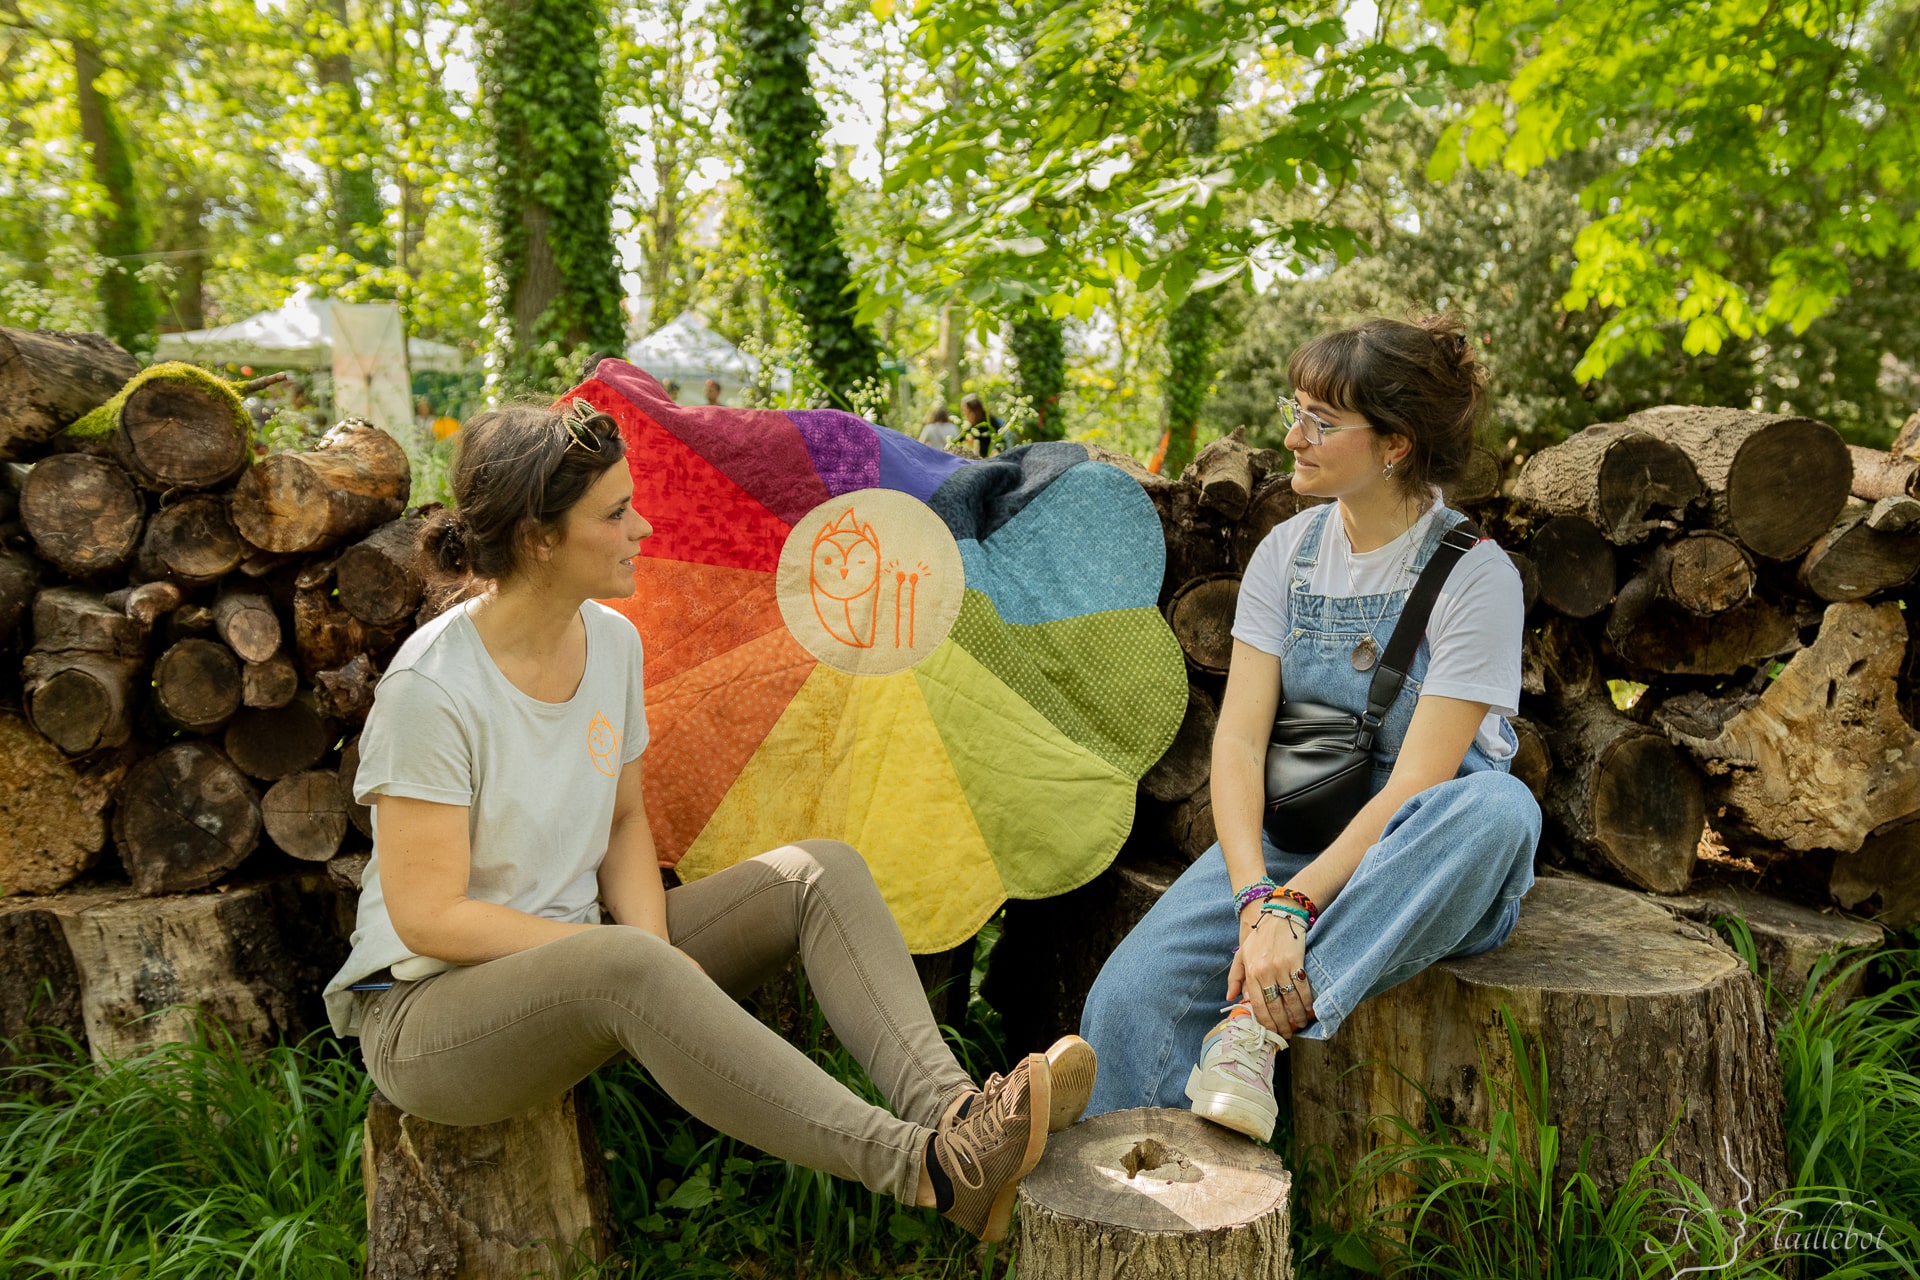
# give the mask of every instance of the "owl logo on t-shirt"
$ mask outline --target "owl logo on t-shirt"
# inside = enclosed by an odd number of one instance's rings
[[[596,770],[608,777],[618,777],[622,735],[614,729],[605,712],[596,712],[588,728],[587,742],[590,758]]]

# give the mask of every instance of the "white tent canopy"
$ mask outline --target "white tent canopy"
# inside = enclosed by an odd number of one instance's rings
[[[282,307],[213,328],[160,335],[155,358],[207,364],[234,363],[329,369],[335,364],[332,300],[312,297],[308,286],[302,283]],[[415,337],[407,342],[408,365],[415,371],[464,372],[468,361],[456,347]]]
[[[682,394],[697,395],[708,377],[716,380],[732,391],[751,381],[759,368],[759,360],[738,348],[712,329],[705,317],[696,310],[688,310],[628,347],[627,360],[663,383],[676,382]],[[776,385],[790,380],[790,372],[783,369],[776,371]]]

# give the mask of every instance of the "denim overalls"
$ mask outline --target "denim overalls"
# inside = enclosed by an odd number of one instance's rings
[[[1393,987],[1441,958],[1490,950],[1506,941],[1518,919],[1520,900],[1533,883],[1532,862],[1540,831],[1540,811],[1530,791],[1476,745],[1469,746],[1457,777],[1415,795],[1400,808],[1308,935],[1305,959],[1317,1021],[1296,1034],[1315,1039],[1329,1038],[1359,1001]],[[1080,1031],[1099,1054],[1099,1075],[1087,1115],[1138,1106],[1185,1107],[1184,1085],[1207,1031],[1220,1019],[1233,950],[1240,940],[1222,848],[1217,844],[1194,862],[1110,956],[1086,1001]],[[1353,670],[1353,649],[1368,635],[1383,653],[1414,582],[1458,513],[1444,509],[1429,521],[1401,589],[1383,595],[1328,597],[1309,592],[1311,572],[1338,505],[1318,507],[1293,559],[1289,589],[1290,630],[1281,651],[1283,696],[1364,713],[1372,671]],[[1423,638],[1375,742],[1375,792],[1385,785],[1406,735],[1429,661],[1429,646]],[[1320,851],[1283,851],[1262,837],[1268,874],[1283,884]]]

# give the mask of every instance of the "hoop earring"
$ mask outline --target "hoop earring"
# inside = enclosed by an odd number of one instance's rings
[[[1395,463],[1391,461],[1383,468],[1383,478],[1390,479],[1392,478]]]

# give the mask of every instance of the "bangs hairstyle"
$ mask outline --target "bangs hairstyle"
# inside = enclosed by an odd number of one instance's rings
[[[1475,430],[1485,415],[1488,399],[1486,370],[1476,357],[1459,315],[1450,313],[1407,322],[1378,318],[1313,339],[1292,353],[1287,374],[1296,394],[1304,393],[1338,410],[1361,414],[1379,433],[1405,435],[1413,446],[1394,474],[1394,480],[1414,496],[1457,479],[1464,471],[1473,449]]]
[[[624,442],[615,419],[576,399],[561,411],[541,405],[512,405],[475,415],[461,428],[451,482],[456,509],[432,514],[420,537],[423,557],[439,577],[500,579],[524,567],[533,537],[558,530],[566,513],[608,469],[625,461]]]

